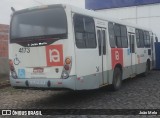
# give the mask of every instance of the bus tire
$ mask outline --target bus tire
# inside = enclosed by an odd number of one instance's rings
[[[149,73],[150,69],[150,65],[149,61],[147,61],[146,66],[145,73],[144,71],[143,76],[147,76]]]
[[[122,82],[122,72],[120,68],[118,67],[117,66],[114,70],[113,76],[112,89],[114,91],[118,91],[116,90],[120,89]]]

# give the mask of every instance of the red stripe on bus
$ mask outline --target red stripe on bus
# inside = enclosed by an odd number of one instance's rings
[[[112,48],[111,51],[111,57],[112,65],[112,69],[114,69],[116,65],[117,64],[121,64],[123,68],[123,49],[121,48]]]

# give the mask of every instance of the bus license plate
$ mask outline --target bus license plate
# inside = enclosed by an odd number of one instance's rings
[[[47,83],[44,81],[30,81],[30,83],[29,81],[30,85],[45,85]]]

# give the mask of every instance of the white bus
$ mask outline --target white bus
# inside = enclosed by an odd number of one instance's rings
[[[43,6],[26,9],[14,12],[12,16],[10,27],[9,61],[10,67],[10,82],[13,87],[19,88],[48,89],[60,89],[83,90],[96,89],[108,85],[112,85],[113,90],[118,90],[121,86],[122,80],[127,78],[134,77],[138,74],[147,74],[149,70],[153,67],[155,59],[153,49],[153,40],[155,36],[152,31],[145,28],[134,25],[127,24],[121,21],[109,19],[103,14],[88,10],[78,8],[68,5],[50,5],[48,6]]]

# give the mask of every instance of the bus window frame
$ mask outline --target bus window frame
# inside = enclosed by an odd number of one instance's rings
[[[75,13],[73,16],[73,23],[74,27],[73,25],[74,29],[75,39],[76,47],[80,49],[96,49],[97,47],[96,31],[95,28],[96,30],[95,26],[95,22],[93,17],[91,17],[80,14]],[[85,46],[84,47],[80,47],[78,43],[77,44],[77,40],[76,33],[78,32],[75,26],[77,25],[75,24],[76,22],[75,23],[76,17],[82,17],[83,19],[83,31],[82,32],[84,36],[85,34],[85,38],[83,39],[85,43]],[[94,28],[93,31],[95,32],[86,31],[85,26],[86,20],[84,19],[90,19],[90,22],[91,20],[94,25],[93,28]],[[94,35],[94,38],[92,39],[94,42],[94,45],[91,46],[93,47],[89,46],[91,47],[87,46],[87,40],[92,40],[90,39],[88,39],[89,36],[87,35],[91,34]]]

